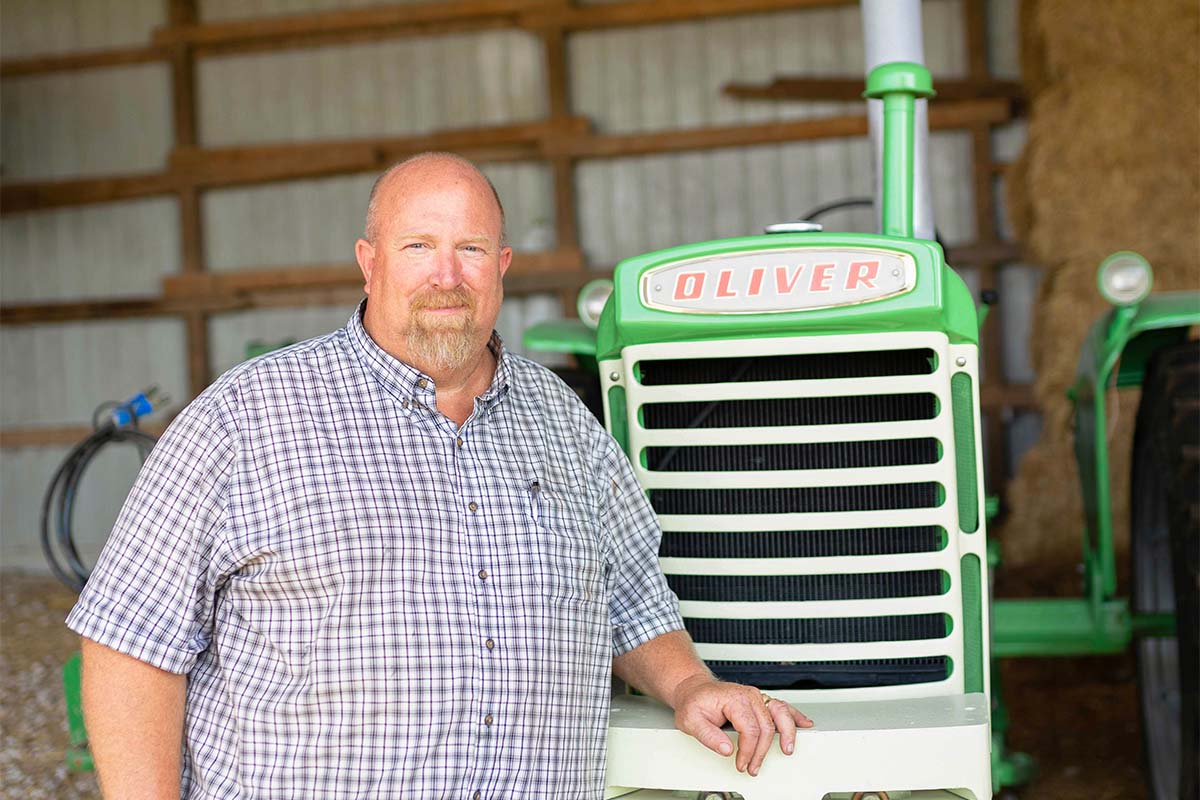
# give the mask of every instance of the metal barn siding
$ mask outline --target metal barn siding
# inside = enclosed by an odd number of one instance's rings
[[[43,572],[48,570],[40,546],[40,523],[41,499],[54,473],[70,449],[65,447],[5,449],[0,464],[0,484],[5,488],[0,497],[0,561],[4,568]],[[114,445],[105,449],[89,467],[76,501],[74,525],[75,539],[85,565],[93,565],[117,515],[120,507],[133,484],[140,462],[135,447]]]
[[[207,22],[257,18],[337,10],[380,5],[380,0],[200,0],[198,4],[200,18]],[[427,0],[389,0],[389,4],[399,4],[425,2]]]
[[[7,59],[141,45],[148,41],[154,28],[165,24],[166,3],[161,0],[5,0],[3,8],[3,24],[0,28],[0,48]]]
[[[157,296],[163,276],[179,270],[178,217],[174,198],[155,198],[81,207],[11,214],[0,218],[0,238],[3,242],[3,257],[0,261],[0,283],[5,304],[106,297]]]
[[[376,175],[371,174],[287,182],[212,191],[203,196],[205,250],[211,271],[233,271],[247,267],[342,263],[354,263],[354,242],[362,235],[369,192]],[[553,247],[552,181],[549,168],[542,164],[483,164],[483,170],[494,183],[505,205],[510,242],[518,249],[543,250]]]
[[[988,49],[988,60],[991,73],[998,79],[1016,80],[1021,77],[1020,60],[1019,0],[987,0]]]
[[[323,335],[344,326],[353,311],[353,306],[292,309],[264,309],[215,315],[209,321],[211,371],[216,376],[245,360],[247,345],[254,343],[276,347]],[[522,332],[532,324],[548,319],[558,319],[561,315],[558,297],[550,293],[506,298],[496,326],[508,349],[520,355],[527,355],[543,363],[558,365],[566,362],[559,354],[526,352],[521,339]]]
[[[871,195],[869,143],[863,138],[715,150],[699,153],[644,156],[583,162],[577,171],[582,247],[592,263],[608,265],[639,253],[692,241],[758,233],[769,223],[795,219],[817,205],[845,198]],[[971,241],[975,235],[971,177],[970,136],[960,132],[941,132],[931,136],[930,161],[933,178],[933,204],[939,232],[949,245]],[[827,221],[830,230],[869,230],[873,222],[869,209],[832,214]]]
[[[264,309],[215,315],[208,320],[211,373],[216,377],[245,360],[247,345],[253,343],[276,347],[326,334],[343,326],[350,317],[354,306]]]
[[[0,157],[3,161],[5,181],[21,181],[138,172],[155,172],[164,168],[171,145],[172,130],[169,69],[163,64],[148,64],[4,79],[2,99]]]
[[[780,75],[862,75],[863,57],[860,14],[856,5],[824,9],[802,10],[623,29],[586,31],[574,34],[568,39],[571,95],[575,112],[591,118],[602,132],[631,132],[821,116],[841,112],[860,113],[861,103],[809,103],[798,101],[745,101],[723,95],[722,88],[729,83],[764,83]],[[930,0],[923,5],[926,59],[935,78],[963,76],[966,60],[960,0]]]
[[[726,97],[721,90],[729,82],[764,83],[782,74],[835,75],[860,74],[863,59],[859,8],[850,6],[574,34],[568,42],[574,111],[592,119],[601,132],[627,132],[754,122],[861,112],[862,103],[750,102]],[[582,245],[591,262],[606,265],[647,250],[690,241],[759,232],[765,224],[795,218],[820,203],[871,193],[869,146],[864,138],[854,138],[687,153],[584,161],[577,170]],[[969,136],[955,131],[933,134],[931,146],[935,213],[942,236],[951,243],[973,239]],[[924,4],[926,59],[936,76],[961,76],[966,68],[961,3],[956,0],[936,0]],[[829,217],[830,228],[865,230],[872,226],[870,211],[854,211]]]
[[[542,119],[546,115],[545,83],[540,42],[530,33],[514,30],[476,32],[201,59],[198,69],[199,136],[204,146],[416,134],[441,129],[493,125]]]
[[[89,425],[94,407],[107,400],[122,400],[155,383],[178,401],[188,397],[183,322],[170,319],[83,322],[20,326],[7,329],[0,344],[0,373],[5,377],[0,386],[0,426],[71,424]]]

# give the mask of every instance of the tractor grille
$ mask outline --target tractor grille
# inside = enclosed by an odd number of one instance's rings
[[[763,350],[831,342],[817,337],[787,341],[685,343],[628,347],[623,354],[635,379],[627,388],[631,455],[650,500],[663,523],[662,564],[698,650],[718,676],[774,689],[865,689],[944,681],[953,673],[956,554],[947,544],[956,520],[946,494],[954,476],[945,454],[953,448],[944,337],[932,333],[838,337],[844,352],[730,352],[758,345]]]

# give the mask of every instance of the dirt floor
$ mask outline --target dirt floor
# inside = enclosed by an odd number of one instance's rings
[[[1023,659],[1006,662],[1001,670],[1011,715],[1010,747],[1035,755],[1040,761],[1040,774],[1032,784],[1009,796],[1026,800],[1144,800],[1134,662],[1130,656],[1069,659]],[[0,797],[25,800],[99,798],[93,776],[69,773],[62,760],[67,740],[60,666],[77,647],[75,637],[61,623],[75,600],[73,594],[51,579],[0,572],[0,689]]]

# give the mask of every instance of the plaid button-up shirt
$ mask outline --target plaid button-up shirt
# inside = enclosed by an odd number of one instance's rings
[[[436,410],[433,380],[381,350],[361,325],[361,306],[345,328],[233,368],[177,417],[151,453],[68,625],[79,634],[167,671],[188,674],[182,794],[190,798],[596,798],[603,790],[611,658],[681,626],[675,599],[656,564],[659,528],[623,454],[569,389],[544,368],[493,345],[499,361],[494,381],[461,429]]]

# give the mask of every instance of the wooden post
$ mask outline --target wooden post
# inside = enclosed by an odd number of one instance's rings
[[[549,158],[553,179],[556,246],[560,250],[578,250],[578,225],[574,179],[574,158],[566,154],[557,154]],[[566,120],[571,116],[568,81],[565,33],[562,27],[555,26],[541,30],[547,84],[549,117],[551,121]],[[560,296],[564,316],[571,317],[576,315],[575,296],[564,291]]]
[[[991,129],[988,123],[971,124],[973,192],[975,201],[976,239],[982,246],[999,241],[993,192]],[[984,465],[986,486],[1001,491],[1007,482],[1007,431],[1010,408],[1002,407],[989,410],[984,415],[988,422],[984,438],[986,460]],[[986,0],[964,0],[965,30],[970,80],[983,83],[989,79]],[[998,319],[993,319],[981,333],[981,352],[986,374],[981,383],[981,391],[1003,395],[1008,388],[1004,370],[1004,354],[1001,325]],[[978,265],[981,288],[993,290],[997,288],[1002,262],[988,258]]]
[[[171,45],[172,103],[175,149],[190,148],[197,146],[195,88],[195,56],[191,46],[185,42]],[[203,235],[199,190],[192,184],[181,186],[177,191],[179,215],[182,271],[186,273],[204,272]],[[194,398],[209,384],[208,315],[201,311],[187,311],[185,315],[189,394]],[[196,0],[168,0],[168,21],[173,28],[196,24]]]

